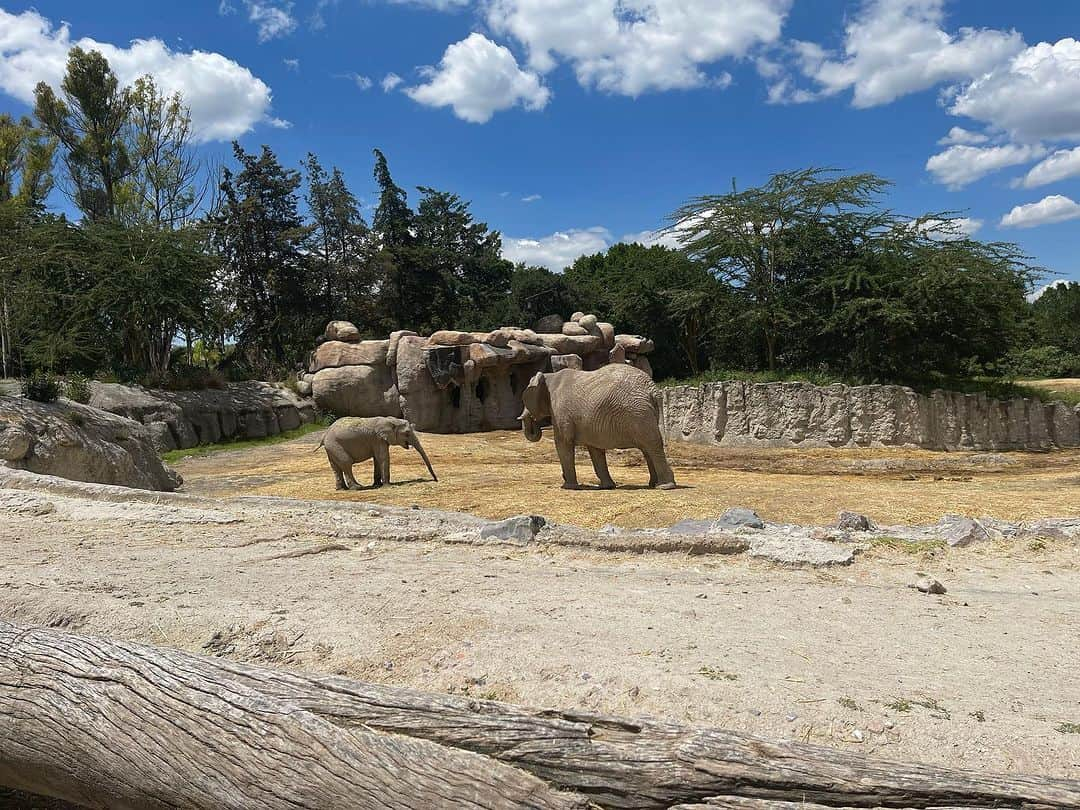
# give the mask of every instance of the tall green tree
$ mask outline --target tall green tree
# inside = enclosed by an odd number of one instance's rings
[[[123,182],[135,168],[125,137],[131,106],[130,94],[121,87],[106,58],[97,51],[85,51],[76,45],[69,53],[66,72],[59,97],[48,84],[41,82],[35,87],[35,114],[42,128],[60,143],[69,184],[68,192],[76,206],[92,221],[116,218],[118,193]]]
[[[127,223],[152,225],[160,230],[180,228],[194,220],[207,190],[204,169],[196,154],[190,112],[179,93],[165,95],[150,76],[146,76],[137,80],[128,94],[129,118],[127,150],[132,164],[132,171],[117,193],[117,205],[120,218]]]
[[[578,258],[565,274],[566,281],[578,291],[580,298],[574,308],[585,308],[607,318],[621,330],[651,336],[657,345],[650,359],[659,378],[698,373],[708,363],[720,321],[716,316],[722,293],[721,285],[703,265],[668,247],[619,243],[606,252]]]
[[[872,174],[844,175],[832,170],[813,168],[773,175],[763,186],[733,191],[720,195],[705,195],[692,199],[669,216],[669,231],[691,258],[700,261],[741,298],[745,325],[761,338],[765,363],[770,370],[776,369],[781,336],[797,303],[791,295],[792,256],[798,244],[788,238],[791,233],[812,226],[829,231],[845,232],[858,239],[891,222],[890,215],[871,206],[889,182]]]
[[[309,154],[303,164],[308,178],[306,201],[311,223],[312,276],[321,319],[327,321],[337,318],[347,319],[367,329],[374,319],[374,276],[370,259],[370,234],[356,198],[348,188],[340,170],[335,166],[328,175],[314,154]]]
[[[1038,340],[1042,345],[1055,346],[1069,353],[1080,355],[1080,282],[1066,282],[1049,285],[1032,304],[1032,311]]]
[[[311,232],[299,213],[297,192],[301,183],[300,173],[283,167],[269,147],[264,146],[259,154],[248,154],[235,142],[232,149],[240,168],[235,174],[226,168],[221,185],[222,203],[213,221],[214,244],[223,265],[223,289],[229,296],[233,315],[237,350],[257,373],[268,376],[285,373],[307,351],[316,334],[310,302],[305,247]]]
[[[416,241],[414,260],[428,271],[431,305],[442,325],[465,329],[482,329],[492,326],[486,319],[493,305],[509,293],[513,264],[501,258],[501,234],[489,229],[486,223],[474,221],[468,204],[455,194],[420,186],[421,197],[415,219],[414,232]]]
[[[35,126],[29,118],[24,117],[17,121],[4,112],[0,117],[0,204],[11,202],[28,208],[41,209],[54,183],[52,171],[56,142]]]

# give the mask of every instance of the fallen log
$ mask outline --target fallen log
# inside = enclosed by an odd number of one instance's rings
[[[919,765],[890,763],[801,743],[774,743],[746,734],[567,712],[557,712],[372,685],[340,678],[282,671],[164,649],[0,622],[0,785],[97,808],[413,808],[427,807],[636,808],[742,808],[749,810],[890,807],[954,810],[997,807],[1080,810],[1080,782],[1025,776],[991,775]]]

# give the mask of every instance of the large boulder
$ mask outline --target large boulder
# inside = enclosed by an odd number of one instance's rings
[[[601,348],[602,342],[601,338],[591,335],[582,335],[574,336],[558,334],[540,334],[543,345],[554,350],[555,354],[577,354],[583,356]]]
[[[539,334],[561,334],[563,325],[565,322],[561,315],[553,314],[544,316],[537,320],[533,326],[533,331]]]
[[[37,473],[82,481],[161,491],[174,491],[182,482],[181,477],[160,460],[147,428],[135,421],[92,407],[64,400],[48,403],[41,403],[22,398],[0,397],[0,444],[4,449],[0,464]]]
[[[313,397],[319,409],[341,416],[371,417],[376,416],[400,416],[401,412],[398,397],[398,391],[389,369],[384,365],[356,365],[336,368],[326,368],[316,373],[312,382]]]
[[[433,333],[427,340],[428,345],[433,346],[459,346],[468,345],[479,341],[478,336],[472,333],[452,330],[440,330]]]
[[[553,373],[565,369],[583,370],[583,359],[578,355],[570,354],[568,355],[555,355],[551,357],[551,366]]]
[[[309,370],[314,373],[326,368],[354,365],[367,365],[386,364],[390,340],[369,340],[352,343],[337,341],[327,341],[319,345],[313,354]]]
[[[362,339],[359,331],[355,325],[350,322],[344,321],[331,321],[327,326],[324,333],[325,339],[329,341],[358,342]]]

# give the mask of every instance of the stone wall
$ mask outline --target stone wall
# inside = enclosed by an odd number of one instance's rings
[[[149,430],[155,447],[160,452],[231,440],[272,436],[313,421],[316,414],[314,402],[283,387],[264,382],[251,381],[228,384],[225,388],[190,391],[170,391],[152,390],[109,383],[92,383],[91,406],[140,422]]]
[[[1080,446],[1080,408],[1030,399],[994,400],[983,394],[965,394],[937,390],[926,396],[904,386],[887,385],[818,387],[807,383],[753,383],[742,381],[728,381],[697,386],[662,388],[662,429],[667,439],[722,446],[820,447],[869,447],[902,446],[938,450],[1035,450]]]
[[[320,409],[341,416],[404,416],[421,432],[456,433],[518,428],[517,418],[522,410],[521,395],[535,373],[570,368],[592,370],[613,362],[626,362],[652,374],[647,356],[654,348],[652,341],[637,335],[617,335],[613,326],[598,320],[596,316],[578,312],[568,321],[557,315],[545,316],[530,329],[506,326],[489,332],[438,331],[427,337],[408,331],[393,332],[387,340],[363,340],[353,323],[331,321],[298,381],[299,391],[311,394]]]
[[[80,481],[170,492],[182,483],[181,477],[162,463],[154,447],[150,431],[144,426],[117,415],[63,399],[50,403],[41,403],[20,397],[0,396],[0,466]]]

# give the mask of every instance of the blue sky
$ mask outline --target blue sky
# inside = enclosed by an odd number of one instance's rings
[[[507,256],[556,267],[625,237],[649,232],[689,196],[760,183],[773,171],[816,165],[875,172],[895,181],[886,203],[901,213],[958,210],[979,239],[1014,241],[1059,277],[1080,280],[1080,47],[1080,4],[1058,0],[524,0],[215,0],[170,3],[0,0],[0,111],[25,113],[34,82],[58,80],[67,48],[78,42],[103,49],[123,79],[151,71],[165,87],[185,92],[210,155],[225,155],[230,137],[251,150],[266,142],[292,167],[310,150],[343,170],[357,195],[372,203],[371,148],[384,149],[399,185],[447,188],[472,201],[476,215],[503,232]]]

